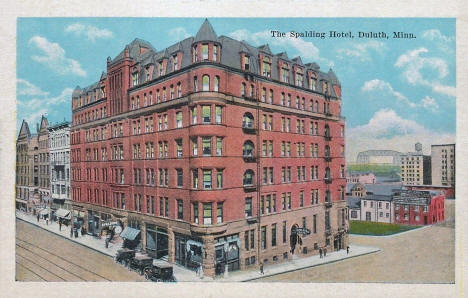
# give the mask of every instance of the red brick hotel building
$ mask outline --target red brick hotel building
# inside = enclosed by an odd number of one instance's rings
[[[71,131],[72,196],[75,219],[82,221],[89,234],[98,234],[103,226],[116,222],[138,230],[136,239],[142,250],[151,256],[192,268],[202,265],[207,275],[256,266],[261,262],[270,264],[292,258],[292,254],[301,257],[319,253],[317,249],[326,247],[328,251],[345,248],[348,242],[348,221],[346,216],[344,140],[345,122],[341,116],[341,86],[333,71],[322,72],[316,63],[303,64],[300,57],[289,59],[286,53],[273,54],[268,45],[257,47],[223,36],[218,36],[206,19],[195,37],[190,37],[160,51],[147,42],[136,38],[116,58],[107,58],[107,70],[96,83],[84,89],[76,88],[72,96],[73,125]]]

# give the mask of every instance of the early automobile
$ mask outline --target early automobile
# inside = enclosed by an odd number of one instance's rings
[[[150,257],[146,255],[139,254],[130,260],[128,264],[128,268],[137,272],[141,275],[143,275],[144,271],[144,269],[152,265],[153,261],[154,260]]]
[[[144,269],[144,275],[147,280],[149,280],[159,282],[163,281],[164,282],[174,282],[176,281],[173,275],[173,266],[168,263],[164,261],[160,260],[153,260],[152,264]]]
[[[131,259],[132,260],[135,256],[135,250],[130,249],[126,248],[123,248],[118,250],[115,257],[114,258],[115,262],[117,262],[122,264],[125,266],[127,266]]]

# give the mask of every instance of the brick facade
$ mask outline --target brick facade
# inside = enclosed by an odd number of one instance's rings
[[[114,59],[108,58],[107,71],[98,82],[85,89],[76,88],[72,99],[73,119],[71,131],[71,185],[75,216],[80,215],[85,225],[93,225],[91,233],[99,233],[99,222],[104,214],[141,230],[141,246],[148,254],[192,267],[187,258],[202,264],[207,275],[214,275],[226,267],[230,270],[242,269],[263,262],[277,262],[291,258],[291,243],[296,242],[295,227],[307,227],[312,233],[304,237],[293,254],[301,256],[318,253],[318,247],[326,247],[330,250],[347,247],[348,224],[345,199],[344,120],[341,116],[341,86],[333,72],[322,73],[315,63],[303,65],[300,58],[289,59],[285,53],[273,55],[267,45],[258,48],[224,37],[217,37],[206,20],[198,34],[157,53],[149,43],[136,39]],[[201,253],[193,246],[201,246]]]

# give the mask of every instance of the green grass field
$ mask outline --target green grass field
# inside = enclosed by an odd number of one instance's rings
[[[412,226],[393,224],[372,222],[362,221],[350,221],[350,233],[353,234],[371,235],[378,236],[383,236],[395,234],[414,229],[420,226]]]

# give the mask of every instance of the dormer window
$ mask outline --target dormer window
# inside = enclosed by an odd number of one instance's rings
[[[303,75],[302,70],[298,69],[297,68],[296,75],[296,86],[303,87]]]
[[[328,83],[324,81],[323,82],[323,86],[322,84],[323,89],[323,93],[325,94],[329,94],[329,92]]]
[[[213,48],[213,61],[216,61],[214,62],[218,61],[218,46],[215,45]]]
[[[193,53],[192,62],[196,62],[198,61],[198,57],[197,46],[194,46],[193,49]]]
[[[175,55],[173,55],[172,59],[173,65],[173,69],[174,71],[178,70],[179,65],[178,64],[178,59],[177,54]]]
[[[132,74],[132,86],[137,86],[138,82],[138,71],[137,73],[134,69],[134,72]]]
[[[150,79],[150,71],[149,67],[146,67],[145,72],[146,70],[146,76],[145,81],[149,81]]]
[[[269,78],[271,77],[271,59],[268,57],[264,57],[263,62],[262,71],[262,75]]]
[[[106,96],[106,91],[105,86],[102,86],[101,89],[101,94],[104,99]]]
[[[244,70],[248,71],[250,69],[249,62],[249,56],[244,56],[243,59],[243,64]]]
[[[317,79],[315,75],[316,74],[311,74],[309,81],[309,88],[312,90],[316,91],[317,87]]]
[[[208,44],[202,44],[202,60],[208,60]]]
[[[289,83],[289,68],[288,64],[284,63],[282,66],[281,71],[281,76],[282,82]]]
[[[159,76],[162,76],[164,74],[163,61],[162,61],[158,63],[158,70]]]

